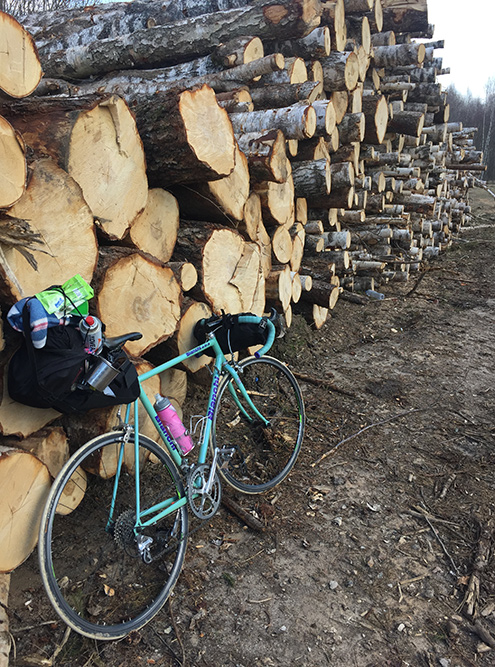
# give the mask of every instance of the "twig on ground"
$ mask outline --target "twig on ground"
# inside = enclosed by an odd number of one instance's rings
[[[52,655],[50,659],[50,665],[51,663],[53,665],[57,663],[55,661],[57,657],[60,653],[67,642],[69,638],[71,632],[71,628],[67,626],[65,631],[61,642],[57,647]]]
[[[251,528],[256,531],[263,531],[264,529],[262,522],[255,518],[255,517],[245,510],[235,501],[229,496],[225,494],[222,494],[221,502],[225,507],[240,518],[245,524]]]
[[[301,381],[316,385],[317,386],[325,386],[332,391],[354,398],[356,398],[355,394],[342,389],[335,386],[331,380],[318,378],[299,372],[293,371],[294,376]]]
[[[322,455],[321,457],[311,464],[311,467],[314,467],[320,463],[329,456],[335,453],[339,447],[354,438],[371,428],[385,424],[400,418],[407,415],[417,412],[423,411],[425,409],[418,409],[414,408],[392,416],[384,420],[370,424],[351,435],[345,438],[336,444],[333,448]]]
[[[458,609],[460,610],[465,606],[465,612],[469,617],[474,618],[476,614],[476,607],[479,597],[481,581],[481,574],[488,564],[493,538],[493,524],[490,519],[486,525],[482,525],[480,520],[478,519],[480,527],[480,537],[478,543],[472,572],[465,595]]]
[[[478,619],[474,624],[468,626],[469,630],[478,635],[482,641],[493,649],[495,649],[495,639],[489,632],[481,623]]]
[[[452,485],[456,478],[456,473],[452,473],[447,480],[439,496],[439,499],[444,499],[446,496],[449,489]]]
[[[452,568],[456,576],[458,576],[458,569],[452,557],[448,551],[438,532],[432,523],[428,516],[429,512],[425,509],[423,516],[424,520],[428,523],[437,541],[440,545],[444,553],[450,561]]]

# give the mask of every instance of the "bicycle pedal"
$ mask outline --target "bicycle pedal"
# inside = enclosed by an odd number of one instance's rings
[[[219,456],[222,460],[216,464],[219,470],[223,470],[227,469],[228,465],[232,458],[237,448],[233,447],[234,448],[222,448],[219,452]]]

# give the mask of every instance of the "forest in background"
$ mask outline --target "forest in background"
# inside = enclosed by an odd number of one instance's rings
[[[483,163],[488,167],[481,179],[491,181],[495,180],[495,78],[490,78],[486,85],[485,99],[476,98],[469,92],[465,95],[461,94],[454,86],[448,86],[448,100],[450,107],[450,121],[461,121],[465,127],[477,127],[478,131],[474,137],[476,148],[484,152]]]

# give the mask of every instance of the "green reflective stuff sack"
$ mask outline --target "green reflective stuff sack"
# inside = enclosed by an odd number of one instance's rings
[[[61,318],[67,315],[76,308],[80,315],[84,315],[88,314],[88,301],[94,296],[94,292],[90,285],[78,274],[67,280],[62,286],[53,286],[35,295],[49,314],[55,314]]]

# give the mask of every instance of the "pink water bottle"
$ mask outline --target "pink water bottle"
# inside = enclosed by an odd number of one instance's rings
[[[194,443],[192,439],[172,404],[170,400],[156,393],[154,407],[160,420],[166,427],[178,445],[181,451],[184,455],[191,451],[194,447]]]

